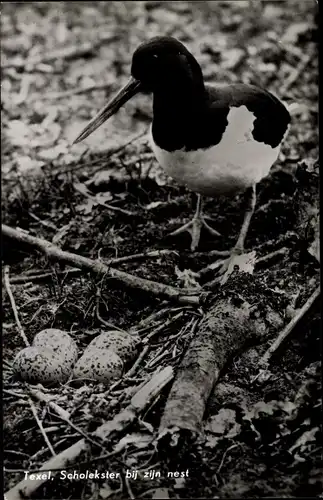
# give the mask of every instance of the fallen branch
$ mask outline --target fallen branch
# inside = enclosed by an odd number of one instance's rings
[[[157,258],[161,257],[165,255],[169,255],[173,254],[178,255],[176,251],[166,249],[162,250],[151,251],[146,253],[142,253],[116,258],[112,258],[108,260],[102,259],[102,260],[107,266],[119,264],[145,258]],[[40,282],[49,278],[52,278],[53,274],[52,272],[35,272],[34,274],[15,276],[10,278],[10,284],[24,284],[29,282],[33,282],[35,283]],[[78,275],[82,273],[82,269],[73,268],[66,271],[56,271],[56,275],[64,276],[64,280],[66,277]]]
[[[171,389],[161,421],[159,431],[159,444],[174,447],[182,447],[181,437],[189,435],[189,440],[196,438],[199,434],[203,417],[208,399],[215,384],[218,380],[222,370],[229,360],[241,350],[247,341],[263,332],[263,325],[258,325],[254,318],[250,318],[250,306],[247,302],[239,301],[241,305],[236,305],[234,299],[222,298],[214,305],[201,321],[198,330],[185,355],[179,368],[176,379]]]
[[[167,367],[162,370],[154,374],[151,380],[147,383],[133,396],[129,405],[119,414],[114,417],[111,421],[107,422],[98,428],[92,435],[106,441],[113,435],[118,435],[122,433],[133,423],[140,413],[150,406],[156,397],[173,378],[173,371],[171,367]],[[90,452],[90,447],[86,439],[81,439],[73,445],[48,461],[39,469],[39,472],[51,471],[53,475],[58,472],[69,464],[76,462],[81,453]],[[39,474],[36,479],[32,479],[28,478],[21,481],[11,489],[5,493],[6,500],[22,500],[22,498],[28,498],[33,495],[40,486],[45,483],[47,479],[45,474]]]
[[[31,399],[31,398],[28,397],[28,401],[34,417],[46,444],[52,455],[54,458],[56,455],[56,454],[52,446],[40,420],[38,416],[37,411],[34,404]]]
[[[298,324],[304,317],[309,311],[320,297],[320,285],[317,288],[303,306],[291,320],[287,325],[279,334],[275,340],[262,357],[259,362],[260,369],[267,369],[271,358],[281,347],[287,338],[295,329]]]
[[[104,263],[107,265],[114,265],[118,264],[132,261],[137,260],[149,258],[157,258],[161,257],[165,255],[177,255],[178,257],[178,253],[174,250],[164,249],[165,250],[161,250],[149,251],[145,252],[131,255],[117,258],[113,258],[108,260],[103,259]]]
[[[14,316],[16,321],[17,327],[18,330],[26,346],[29,347],[30,345],[20,321],[14,297],[11,290],[9,276],[9,266],[5,266],[4,271],[4,280],[5,288],[8,294],[11,304]]]
[[[191,294],[192,292],[182,289],[177,289],[173,287],[142,278],[137,277],[125,272],[107,266],[98,260],[94,260],[69,252],[62,250],[50,242],[46,240],[38,238],[17,230],[2,223],[2,234],[20,243],[26,244],[41,251],[50,259],[64,262],[72,266],[90,271],[101,276],[109,277],[124,285],[134,289],[139,289],[159,297],[162,297],[177,301],[181,303],[195,305],[199,305],[199,296]]]
[[[70,416],[69,412],[63,409],[52,400],[51,396],[48,395],[37,389],[32,388],[28,384],[28,392],[29,392],[31,396],[39,401],[44,402],[59,416],[63,419],[65,420],[69,420]]]
[[[38,281],[40,282],[48,278],[52,278],[53,274],[53,272],[43,272],[43,273],[36,274],[38,273],[27,275],[15,276],[10,279],[10,283],[15,285],[20,284],[24,284],[30,282],[37,283]],[[73,276],[78,275],[82,273],[82,269],[69,269],[71,270],[63,271],[57,271],[56,274],[59,275],[63,275],[64,279],[69,276]]]

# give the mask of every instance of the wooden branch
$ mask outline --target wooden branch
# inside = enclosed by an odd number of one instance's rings
[[[11,304],[14,316],[16,321],[17,327],[18,330],[24,342],[27,347],[31,345],[30,344],[24,332],[24,330],[21,324],[16,306],[14,297],[12,293],[10,285],[9,272],[9,266],[5,266],[4,271],[4,280],[5,288],[8,294]]]
[[[199,328],[188,349],[179,368],[176,379],[171,389],[161,421],[159,431],[159,443],[162,448],[183,446],[182,437],[195,439],[199,433],[208,398],[224,367],[233,356],[239,353],[246,343],[253,337],[258,337],[265,329],[265,325],[250,317],[250,305],[246,302],[240,301],[242,305],[236,305],[233,299],[221,298],[210,310],[201,321]]]
[[[189,291],[182,289],[177,289],[173,287],[132,275],[123,271],[117,270],[108,266],[97,260],[93,260],[73,253],[61,250],[59,247],[46,240],[38,238],[17,230],[2,223],[2,235],[12,239],[18,242],[29,245],[34,248],[41,251],[50,259],[64,262],[74,267],[87,270],[102,276],[106,276],[112,278],[118,282],[133,289],[140,289],[159,297],[162,297],[177,301],[181,303],[195,305],[199,305],[199,296],[195,295],[191,295]]]
[[[70,416],[69,412],[63,409],[53,401],[53,396],[48,395],[44,393],[38,389],[32,387],[28,384],[26,384],[27,389],[31,396],[39,401],[44,402],[59,416],[66,421],[69,420]]]
[[[35,406],[32,401],[31,398],[28,397],[28,401],[29,403],[34,417],[46,444],[52,455],[54,458],[56,455],[56,454],[48,437],[43,427],[42,423],[39,418]]]
[[[320,297],[320,285],[314,292],[287,325],[279,334],[274,341],[267,350],[259,361],[259,365],[261,369],[267,369],[269,365],[271,358],[278,352],[282,345],[295,329],[298,324],[304,317],[312,309],[313,305],[317,302]]]
[[[118,435],[124,432],[126,428],[130,426],[138,416],[141,413],[152,404],[156,397],[162,390],[173,378],[173,371],[171,367],[167,367],[162,370],[155,373],[149,382],[148,382],[133,396],[129,405],[119,414],[110,421],[102,425],[93,433],[93,437],[99,437],[106,442],[112,433]],[[48,461],[39,469],[39,472],[51,471],[53,476],[58,472],[69,464],[76,462],[81,453],[90,451],[90,445],[85,439],[81,439],[73,445]],[[21,481],[11,489],[5,493],[5,500],[21,500],[24,498],[28,498],[35,493],[38,488],[47,481],[46,474],[38,474],[35,479],[28,478]]]

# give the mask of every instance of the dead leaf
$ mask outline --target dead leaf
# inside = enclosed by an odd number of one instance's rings
[[[114,490],[110,487],[108,483],[104,483],[104,485],[100,488],[99,493],[100,497],[104,500],[111,496],[114,492],[115,494],[115,490]]]
[[[150,210],[156,208],[161,205],[163,205],[163,202],[161,201],[154,201],[156,202],[152,202],[148,204],[144,207],[146,210]]]
[[[237,48],[233,48],[233,49],[226,50],[223,55],[223,60],[221,63],[221,67],[230,70],[236,69],[243,61],[246,55],[245,51],[242,49]]]
[[[71,223],[68,223],[60,228],[59,230],[54,236],[52,240],[52,243],[56,245],[58,245],[62,243],[64,243],[64,238],[69,234],[71,226]]]
[[[291,447],[288,449],[289,453],[291,453],[297,449],[298,448],[302,449],[299,451],[305,451],[303,450],[306,446],[307,448],[311,442],[312,443],[317,440],[316,439],[316,435],[318,431],[319,433],[319,427],[314,427],[308,431],[304,432],[297,440],[295,444]]]
[[[319,227],[317,224],[317,227],[315,229],[315,237],[313,241],[309,247],[308,246],[308,251],[320,264],[320,236]]]
[[[190,288],[201,289],[201,285],[197,282],[196,277],[198,277],[198,273],[196,273],[189,269],[185,269],[182,271],[179,269],[177,265],[175,267],[175,273],[178,279],[181,283],[183,288]]]
[[[21,173],[25,173],[25,172],[33,170],[36,175],[37,170],[38,171],[44,166],[44,162],[43,161],[39,161],[28,156],[21,156],[16,159],[16,160],[18,171]]]
[[[282,42],[285,43],[296,43],[301,35],[311,30],[311,25],[307,22],[301,22],[299,23],[292,23],[287,30],[282,38]]]
[[[218,439],[225,437],[228,438],[232,438],[238,435],[241,430],[241,426],[237,423],[236,418],[236,413],[234,410],[227,408],[222,408],[218,413],[210,418],[206,423],[205,430],[213,434],[217,435]],[[216,439],[211,446],[212,447],[217,441]],[[209,441],[209,447],[211,442]]]
[[[251,251],[251,252],[238,255],[232,255],[229,259],[227,270],[223,276],[221,283],[222,284],[226,283],[230,275],[237,269],[234,268],[238,267],[238,271],[246,273],[253,274],[256,261],[256,251]]]
[[[168,489],[164,488],[159,488],[155,489],[153,494],[151,498],[155,500],[166,500],[170,498],[168,493]]]
[[[129,175],[126,172],[124,168],[109,168],[107,165],[107,168],[103,170],[96,173],[92,178],[87,181],[87,185],[92,185],[96,187],[100,187],[102,185],[109,184],[112,179],[120,182],[124,182],[130,179]]]
[[[90,214],[93,210],[94,207],[98,205],[97,204],[93,199],[89,198],[84,203],[77,205],[76,209],[84,213],[84,215],[86,215]]]
[[[57,146],[46,149],[42,149],[38,154],[38,157],[45,160],[54,160],[67,153],[67,149],[65,144],[58,144]]]
[[[126,436],[120,440],[115,449],[115,451],[123,450],[125,448],[130,445],[131,445],[137,449],[142,449],[146,448],[151,444],[153,440],[153,436],[151,434],[145,433],[133,433]]]

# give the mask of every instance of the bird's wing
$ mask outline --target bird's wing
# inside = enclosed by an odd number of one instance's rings
[[[252,85],[242,84],[232,84],[222,87],[216,87],[206,86],[207,96],[209,103],[209,111],[212,116],[222,115],[226,109],[229,113],[230,108],[244,106],[255,116],[253,136],[256,141],[271,145],[273,147],[277,147],[281,142],[288,128],[291,118],[286,106],[276,97],[272,94],[264,89]]]

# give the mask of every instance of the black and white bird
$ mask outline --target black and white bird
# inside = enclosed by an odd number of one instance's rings
[[[140,45],[133,54],[130,80],[108,104],[104,106],[82,131],[74,142],[80,142],[92,133],[140,90],[153,92],[153,119],[151,129],[151,146],[158,161],[168,175],[180,184],[197,193],[198,197],[196,211],[192,220],[172,233],[177,234],[188,230],[192,236],[191,250],[195,250],[199,243],[201,228],[207,229],[212,235],[219,236],[218,232],[209,226],[202,214],[202,196],[215,197],[219,195],[233,196],[244,191],[249,191],[249,201],[240,233],[236,244],[230,253],[231,257],[243,253],[245,240],[256,201],[256,184],[267,176],[280,151],[281,145],[287,134],[291,117],[286,106],[276,97],[265,89],[243,83],[220,86],[206,85],[198,62],[182,43],[171,37],[156,37]]]

